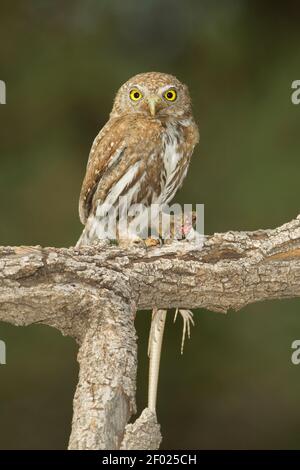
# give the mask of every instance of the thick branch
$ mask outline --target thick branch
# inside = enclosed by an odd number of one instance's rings
[[[80,367],[79,380],[74,399],[74,410],[72,432],[68,449],[119,449],[123,438],[125,426],[135,410],[136,367],[137,363],[136,352],[136,342],[134,326],[135,309],[123,299],[113,296],[108,301],[104,299],[95,312],[89,318],[89,327],[80,347],[78,358]]]
[[[42,323],[58,328],[63,333],[74,337],[80,344],[79,358],[80,368],[79,382],[74,401],[74,414],[70,448],[120,448],[126,424],[134,409],[136,361],[133,321],[135,309],[166,308],[176,307],[189,308],[203,307],[214,311],[225,312],[231,308],[237,310],[250,303],[270,299],[280,299],[300,296],[300,215],[298,218],[274,230],[259,230],[255,232],[229,232],[206,237],[203,247],[194,242],[181,241],[155,248],[132,247],[126,250],[108,243],[103,243],[93,247],[71,248],[12,247],[0,248],[0,320],[19,325]],[[160,440],[156,420],[145,412],[134,425],[128,427],[122,448],[130,448],[144,432],[141,442],[145,443],[145,429],[152,429],[155,434],[149,440],[147,448],[153,448]]]
[[[80,337],[88,312],[92,311],[95,300],[99,298],[99,293],[111,293],[134,300],[138,309],[150,309],[155,305],[161,308],[168,308],[176,306],[188,308],[204,307],[211,310],[225,312],[231,308],[236,310],[250,303],[268,299],[296,297],[300,296],[300,216],[295,220],[274,230],[260,230],[253,232],[231,232],[207,236],[203,248],[192,242],[182,241],[161,247],[148,249],[135,247],[126,250],[104,243],[93,247],[64,249],[32,247],[0,248],[0,319],[19,325],[39,322],[54,326],[75,337]]]

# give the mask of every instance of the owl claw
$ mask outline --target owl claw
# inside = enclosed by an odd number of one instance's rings
[[[137,238],[133,240],[133,244],[137,246],[140,246],[145,248],[149,248],[162,245],[160,239],[150,237],[145,239],[139,238]]]
[[[161,244],[161,240],[158,238],[154,238],[150,237],[144,240],[145,245],[147,248],[151,247],[160,246]]]
[[[118,245],[121,247],[126,249],[127,248],[134,246],[138,246],[142,245],[144,241],[143,239],[136,236],[137,237],[122,237],[118,238]]]
[[[194,327],[193,312],[191,311],[177,308],[175,312],[174,320],[174,324],[175,323],[178,313],[179,312],[183,319],[183,329],[181,347],[181,354],[183,354],[183,352],[186,334],[189,340],[190,339],[191,333],[191,323]]]

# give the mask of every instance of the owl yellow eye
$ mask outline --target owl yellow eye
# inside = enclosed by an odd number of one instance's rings
[[[168,101],[175,101],[177,97],[177,94],[175,90],[174,89],[171,89],[167,90],[164,94],[164,98]]]
[[[142,97],[142,93],[137,89],[132,89],[130,92],[130,99],[133,101],[137,101],[141,99]]]

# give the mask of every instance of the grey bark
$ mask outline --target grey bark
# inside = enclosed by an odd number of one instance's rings
[[[0,247],[0,320],[19,325],[41,323],[57,328],[64,334],[74,337],[79,344],[78,360],[80,365],[79,381],[74,399],[74,414],[69,449],[107,449],[158,448],[160,441],[159,426],[154,415],[147,408],[134,424],[125,426],[135,411],[136,347],[134,320],[136,310],[142,309],[182,307],[187,309],[200,308],[225,313],[230,309],[238,310],[248,304],[269,299],[300,297],[300,215],[296,219],[276,229],[251,232],[229,232],[206,237],[203,247],[195,242],[175,241],[161,247],[148,248],[134,246],[126,249],[104,242],[92,247],[70,248],[10,247]]]

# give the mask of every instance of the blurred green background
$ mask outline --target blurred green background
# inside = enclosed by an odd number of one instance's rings
[[[70,246],[76,242],[82,228],[78,220],[77,201],[91,143],[107,119],[115,92],[123,82],[136,73],[154,70],[173,73],[189,85],[201,134],[201,142],[195,152],[188,177],[176,199],[181,203],[205,203],[205,232],[276,227],[299,214],[299,188],[300,106],[291,105],[291,82],[300,78],[299,43],[300,3],[295,1],[278,2],[251,0],[202,1],[146,0],[26,1],[13,2],[4,0],[0,6],[0,78],[7,84],[7,104],[0,107],[0,245],[32,244]],[[184,354],[180,357],[181,321],[172,326],[169,314],[163,351],[159,389],[158,412],[163,434],[163,448],[300,448],[300,368],[291,364],[291,342],[300,338],[300,302],[292,300],[252,305],[237,313],[231,312],[226,316],[201,310],[195,312],[196,326]],[[58,449],[66,447],[70,428],[73,395],[78,373],[76,359],[77,347],[74,341],[45,326],[19,328],[1,323],[0,338],[7,343],[7,365],[0,367],[0,448],[5,449]],[[138,405],[139,413],[146,404],[147,372],[146,346],[150,323],[150,312],[138,312],[136,323],[139,340]]]

